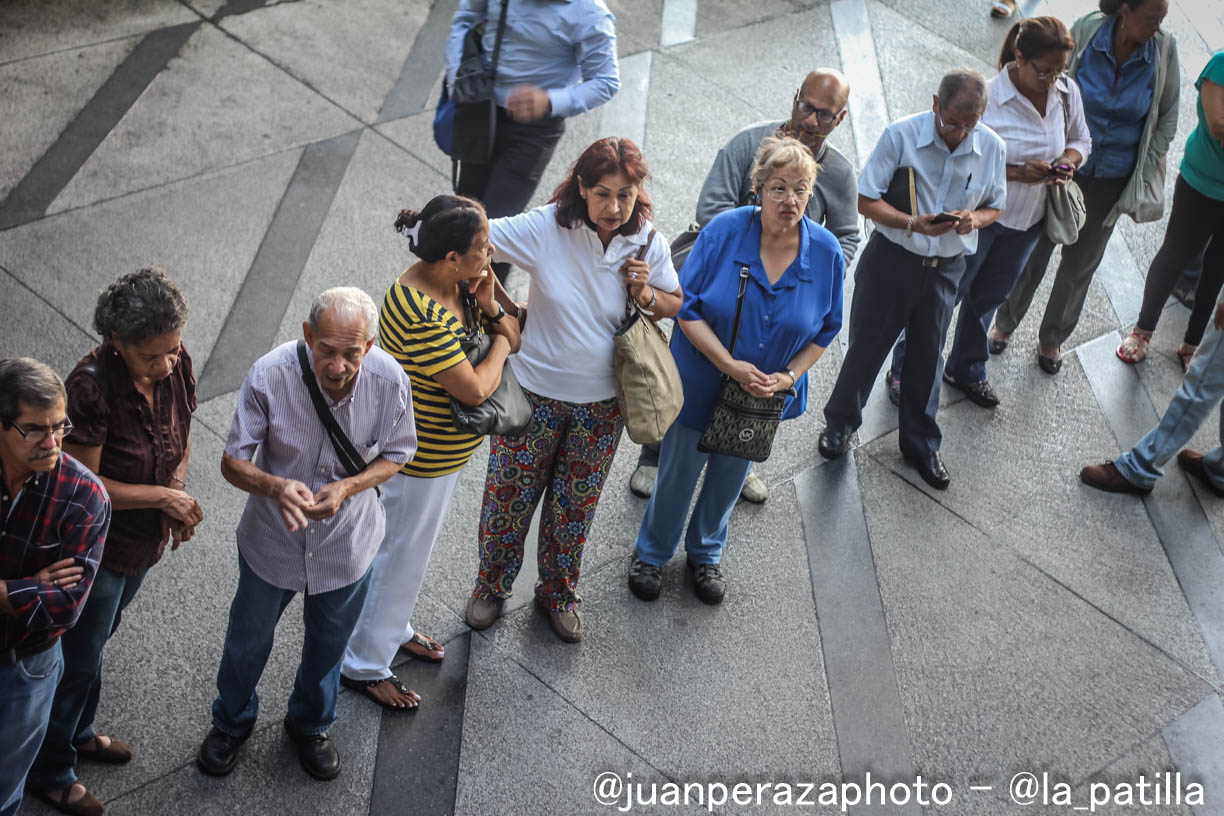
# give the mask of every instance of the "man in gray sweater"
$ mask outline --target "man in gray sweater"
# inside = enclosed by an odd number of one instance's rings
[[[790,120],[760,122],[741,129],[718,153],[701,189],[696,209],[696,225],[703,226],[721,212],[757,202],[751,176],[753,163],[760,143],[769,136],[792,136],[809,148],[820,167],[814,190],[806,209],[806,215],[832,232],[840,244],[848,269],[860,241],[857,206],[857,182],[851,162],[827,142],[827,138],[846,116],[850,87],[842,72],[829,68],[819,68],[809,73],[795,95]],[[645,498],[651,495],[657,473],[658,446],[643,446],[637,468],[631,478],[630,487],[634,494]],[[763,503],[768,497],[768,488],[754,472],[749,472],[740,497],[755,503]]]

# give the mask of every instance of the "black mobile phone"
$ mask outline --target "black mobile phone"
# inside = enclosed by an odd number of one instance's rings
[[[942,212],[934,216],[932,223],[937,224],[951,222],[958,222],[962,219],[953,213],[947,212]]]

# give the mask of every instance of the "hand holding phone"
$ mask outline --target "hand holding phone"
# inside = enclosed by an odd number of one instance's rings
[[[937,224],[955,222],[959,222],[961,217],[953,213],[944,211],[937,214],[932,218],[932,223]]]

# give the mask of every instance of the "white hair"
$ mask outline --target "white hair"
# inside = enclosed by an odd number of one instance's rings
[[[318,332],[320,320],[324,313],[330,313],[337,319],[345,322],[359,318],[365,320],[365,338],[368,342],[376,335],[378,327],[378,311],[373,299],[361,288],[343,286],[330,288],[317,295],[312,304],[308,321],[312,332]]]

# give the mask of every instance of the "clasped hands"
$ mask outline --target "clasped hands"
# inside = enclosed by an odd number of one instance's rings
[[[305,529],[311,520],[320,521],[334,516],[349,494],[348,486],[344,480],[329,483],[313,493],[304,483],[293,479],[282,479],[278,484],[274,497],[283,520],[290,533]]]
[[[725,374],[738,382],[745,391],[755,397],[766,398],[780,391],[785,391],[791,388],[796,384],[785,370],[766,375],[749,362],[738,360],[733,360],[722,370]]]

